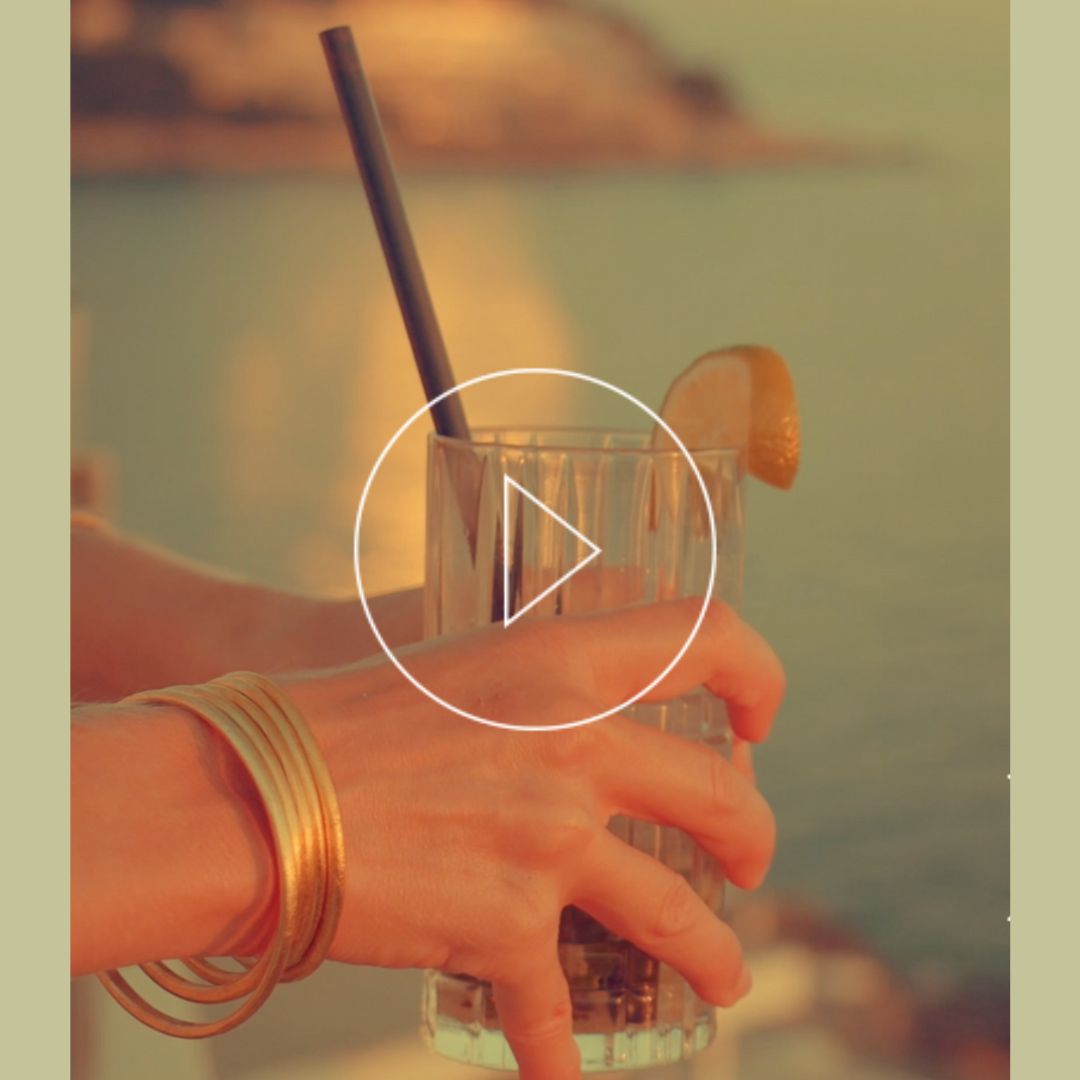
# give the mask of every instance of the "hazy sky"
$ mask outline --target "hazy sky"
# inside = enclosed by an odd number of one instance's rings
[[[752,108],[771,119],[833,131],[910,137],[943,146],[999,153],[1007,142],[1009,5],[1005,0],[665,0],[591,0],[594,4],[625,12],[648,24],[682,60],[711,64],[731,74]]]

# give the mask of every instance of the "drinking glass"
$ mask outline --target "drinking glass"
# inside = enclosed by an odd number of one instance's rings
[[[504,477],[508,477],[601,548],[601,554],[520,617],[593,612],[641,602],[706,595],[712,537],[700,487],[684,454],[652,445],[649,433],[628,430],[552,429],[478,429],[468,441],[433,435],[429,437],[426,530],[425,637],[432,638],[473,629],[513,614],[579,563],[589,550],[568,529],[518,498],[504,503]],[[709,1044],[715,1035],[715,1010],[676,972],[603,927],[576,907],[562,912],[558,953],[571,990],[574,1031],[585,1071],[638,1068],[686,1059]],[[421,1027],[429,1045],[448,1058],[493,1068],[515,1069],[514,1057],[500,1029],[490,985],[465,973],[425,972]],[[740,603],[743,559],[742,458],[736,449],[694,451],[716,521],[717,559],[713,595],[736,607]],[[682,874],[715,912],[721,912],[725,883],[718,864],[679,829],[618,817],[609,824],[614,834]],[[666,703],[637,704],[622,711],[634,719],[730,753],[730,732],[723,703],[702,689]],[[521,734],[522,738],[559,738],[554,733]],[[660,672],[642,673],[650,681]]]

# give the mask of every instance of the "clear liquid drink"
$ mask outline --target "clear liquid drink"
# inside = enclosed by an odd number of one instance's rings
[[[426,543],[425,630],[429,638],[476,628],[518,611],[582,560],[581,543],[549,515],[528,514],[525,502],[506,500],[503,477],[508,477],[602,549],[599,556],[521,616],[558,615],[618,608],[626,604],[703,595],[708,588],[712,537],[700,487],[686,459],[677,451],[654,448],[647,433],[594,430],[478,430],[469,442],[432,435],[429,440]],[[559,955],[571,990],[575,1033],[585,1071],[635,1068],[682,1060],[707,1046],[715,1034],[715,1009],[700,999],[682,977],[571,906],[561,914]],[[430,971],[425,976],[421,1021],[426,1039],[437,1052],[460,1061],[496,1068],[515,1069],[513,1055],[500,1029],[490,985],[467,974]],[[707,487],[716,522],[717,556],[713,595],[737,607],[741,598],[743,553],[742,460],[735,449],[693,453]],[[616,835],[682,874],[715,912],[723,908],[724,880],[718,864],[680,830],[619,817],[609,825]],[[704,690],[665,703],[636,704],[623,712],[640,721],[729,753],[730,735],[724,705]],[[520,737],[559,738],[554,732],[525,734]]]

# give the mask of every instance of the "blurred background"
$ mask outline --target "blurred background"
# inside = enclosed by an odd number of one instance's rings
[[[1008,1076],[1008,6],[1005,0],[664,0],[73,0],[73,498],[178,551],[278,585],[338,594],[352,592],[351,533],[358,494],[382,444],[423,400],[315,34],[351,22],[375,86],[458,379],[516,365],[576,368],[617,384],[656,407],[673,376],[707,348],[744,341],[768,342],[790,359],[804,423],[804,469],[790,494],[750,485],[745,612],[784,657],[792,687],[773,741],[759,755],[759,782],[778,813],[781,847],[764,893],[736,901],[732,917],[751,950],[756,992],[721,1021],[719,1042],[697,1060],[656,1075],[745,1080],[994,1080]],[[114,1080],[361,1078],[459,1080],[478,1074],[427,1055],[417,1036],[419,975],[327,966],[309,982],[283,988],[250,1024],[210,1044],[186,1045],[142,1030],[84,979],[75,986],[79,1076]],[[394,502],[373,509],[364,558],[382,588],[419,582],[422,573],[423,449],[419,430],[393,457]],[[558,387],[525,422],[606,422],[605,404]],[[521,402],[495,393],[469,406],[476,423],[514,419]]]

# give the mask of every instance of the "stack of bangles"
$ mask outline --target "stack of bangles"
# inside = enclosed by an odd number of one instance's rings
[[[144,963],[140,969],[161,988],[191,1003],[218,1004],[246,999],[226,1017],[201,1023],[172,1017],[148,1003],[117,970],[98,974],[110,995],[135,1017],[160,1032],[183,1038],[204,1038],[232,1029],[249,1017],[264,1003],[279,982],[298,980],[313,972],[325,958],[339,923],[344,876],[344,841],[337,798],[322,755],[301,716],[273,680],[242,671],[218,678],[205,685],[176,687],[132,695],[125,702],[167,704],[184,708],[213,727],[235,752],[252,779],[263,804],[272,837],[277,873],[278,919],[272,939],[259,958],[235,957],[240,970],[222,967],[205,957],[182,960],[188,971],[184,974],[163,962]]]

